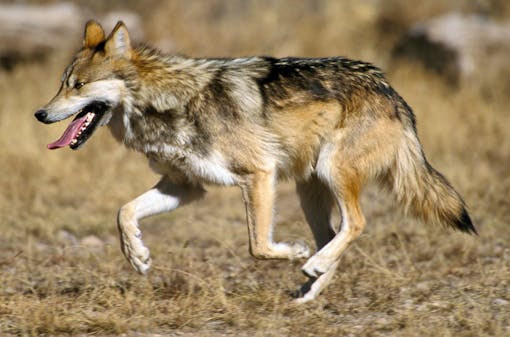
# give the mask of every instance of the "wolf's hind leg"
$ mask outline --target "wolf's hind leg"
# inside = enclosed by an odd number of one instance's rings
[[[246,182],[241,186],[246,207],[250,252],[254,257],[264,259],[292,259],[305,258],[309,256],[310,252],[308,247],[301,243],[296,243],[292,244],[280,242],[276,243],[272,241],[274,193],[275,185],[275,177],[274,172],[257,171],[246,178]]]
[[[302,270],[310,279],[308,288],[305,293],[301,298],[296,300],[297,303],[303,303],[314,299],[328,284],[331,280],[337,268],[341,254],[345,251],[352,241],[360,235],[365,225],[365,220],[360,208],[358,199],[359,195],[359,187],[351,180],[350,183],[339,182],[335,191],[335,195],[337,199],[342,216],[342,222],[340,230],[329,243],[323,247],[304,264]]]
[[[336,264],[342,254],[354,239],[360,235],[364,228],[366,223],[359,204],[360,183],[360,178],[356,177],[357,174],[346,168],[338,173],[332,183],[334,187],[334,192],[342,217],[342,221],[340,230],[331,241],[323,247],[305,263],[302,269],[305,274],[312,278],[316,278],[332,269]]]
[[[341,214],[341,224],[339,232],[303,265],[302,271],[312,279],[317,279],[335,267],[341,255],[356,238],[362,233],[366,222],[359,203],[359,197],[363,186],[367,179],[382,167],[381,163],[385,163],[384,153],[373,139],[378,137],[371,132],[367,132],[362,138],[358,133],[356,142],[364,142],[366,146],[359,145],[355,147],[351,146],[352,140],[352,135],[345,139],[340,138],[335,146],[326,147],[319,156],[317,167],[317,176],[329,187]],[[389,151],[393,144],[389,142]]]
[[[148,248],[144,245],[138,223],[140,219],[157,214],[171,211],[184,204],[199,198],[206,192],[200,187],[188,183],[184,184],[175,184],[167,177],[163,177],[156,186],[125,205],[118,211],[118,226],[122,251],[135,270],[144,275],[150,267],[151,262]]]

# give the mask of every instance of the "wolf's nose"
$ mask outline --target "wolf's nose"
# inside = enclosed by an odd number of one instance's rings
[[[34,114],[34,115],[37,119],[38,120],[44,123],[47,116],[47,112],[45,110],[41,109]]]

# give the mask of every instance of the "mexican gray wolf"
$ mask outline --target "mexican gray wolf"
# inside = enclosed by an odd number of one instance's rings
[[[96,20],[86,23],[83,45],[63,74],[59,91],[49,103],[34,114],[40,122],[51,123],[75,116],[60,138],[47,146],[51,149],[67,147],[78,150],[100,125],[108,125],[114,137],[128,147],[146,155],[153,170],[163,177],[153,188],[119,209],[118,222],[122,251],[133,267],[141,274],[147,273],[151,263],[149,251],[142,241],[138,221],[147,216],[171,211],[205,195],[204,184],[240,185],[246,208],[250,252],[254,257],[264,259],[308,259],[301,269],[309,279],[303,286],[296,301],[301,303],[314,299],[331,280],[342,253],[363,230],[366,222],[359,205],[360,192],[367,181],[374,180],[391,191],[403,208],[428,223],[436,223],[470,233],[476,233],[462,199],[445,178],[427,162],[417,135],[414,116],[410,107],[388,83],[380,70],[371,64],[339,57],[325,58],[277,58],[265,57],[233,58],[193,58],[165,55],[149,47],[132,47],[127,27],[120,21],[108,36]],[[272,236],[275,183],[282,178],[294,178],[302,207],[318,248],[314,255],[304,243],[274,242]],[[339,229],[331,225],[331,212],[336,206],[342,219]]]

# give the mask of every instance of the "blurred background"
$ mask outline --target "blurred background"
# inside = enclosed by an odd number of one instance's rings
[[[56,320],[63,312],[47,313],[33,299],[53,295],[58,304],[64,283],[70,282],[84,304],[94,299],[85,295],[81,281],[69,282],[69,275],[82,275],[74,269],[91,271],[96,280],[121,275],[125,281],[134,277],[117,249],[115,215],[119,207],[153,185],[157,180],[143,157],[127,150],[113,140],[106,128],[99,130],[83,149],[48,151],[45,145],[58,137],[64,128],[64,124],[42,125],[35,120],[33,113],[56,93],[62,72],[81,45],[84,22],[96,17],[108,31],[120,19],[125,21],[134,41],[155,46],[168,53],[177,53],[195,57],[228,57],[257,55],[318,57],[323,56],[342,56],[371,62],[383,69],[392,84],[413,108],[418,119],[418,132],[428,158],[437,169],[445,174],[464,197],[481,234],[480,242],[466,246],[458,239],[463,265],[482,256],[493,257],[497,262],[489,267],[502,272],[485,289],[506,303],[494,312],[491,305],[478,309],[496,322],[491,330],[481,322],[468,324],[472,332],[495,333],[508,331],[508,287],[510,254],[508,224],[510,220],[510,138],[507,133],[510,123],[510,2],[503,0],[408,1],[404,0],[258,0],[68,1],[0,1],[0,233],[0,279],[5,286],[0,292],[0,314],[6,313],[0,327],[11,333],[38,335],[42,333],[96,331],[113,333],[166,326],[155,318],[143,327],[122,321],[116,325],[100,325],[101,318],[89,318],[82,330],[72,321]],[[144,233],[162,265],[171,247],[195,240],[200,248],[216,254],[226,247],[237,252],[232,266],[248,260],[243,208],[238,189],[210,188],[212,196],[196,205],[148,221]],[[449,240],[434,237],[433,243],[420,241],[430,229],[397,215],[384,195],[369,187],[363,201],[369,224],[367,232],[381,243],[388,233],[403,231],[422,250],[448,251]],[[283,239],[309,238],[291,183],[280,187],[278,219]],[[167,289],[174,301],[176,295],[160,280],[150,279],[150,285],[137,285],[151,294],[150,301],[167,301],[166,297],[159,298],[152,291]],[[223,311],[231,315],[233,329],[256,325],[246,316],[236,316],[223,306]],[[348,252],[361,260],[381,252],[361,239],[362,253]],[[168,263],[196,262],[187,272],[202,273],[200,256],[180,260],[168,259]],[[187,320],[197,320],[198,313],[191,310],[181,318],[181,325],[199,329]],[[84,257],[72,249],[63,255],[59,248],[83,247],[94,255]],[[133,313],[110,311],[103,309],[118,318],[129,317]],[[287,332],[295,322],[282,320],[280,328]],[[184,222],[184,227],[167,226],[167,222]],[[39,268],[55,268],[53,277]],[[106,256],[114,262],[106,267],[102,260]],[[441,326],[443,317],[431,316]],[[205,310],[205,304],[193,302],[196,307]],[[29,301],[31,310],[19,309]],[[216,306],[208,315],[219,315]],[[229,264],[232,257],[226,256],[222,263]],[[225,237],[225,230],[237,238]],[[476,251],[472,257],[466,250]]]

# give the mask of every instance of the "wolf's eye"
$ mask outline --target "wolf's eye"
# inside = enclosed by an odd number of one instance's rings
[[[85,82],[81,81],[77,81],[74,87],[75,89],[79,89],[84,86]]]

